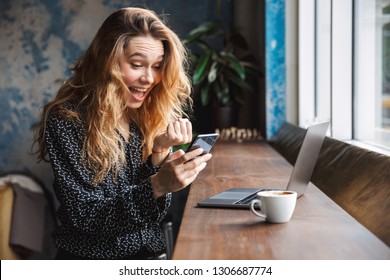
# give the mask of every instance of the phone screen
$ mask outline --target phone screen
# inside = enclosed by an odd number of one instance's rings
[[[216,133],[212,133],[210,134],[200,134],[196,136],[187,150],[187,152],[200,147],[201,148],[204,150],[204,153],[209,153],[211,150],[214,144],[218,138],[220,136]]]

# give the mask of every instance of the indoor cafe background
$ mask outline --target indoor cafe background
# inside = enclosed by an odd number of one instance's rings
[[[248,99],[240,111],[240,127],[254,127],[260,130],[265,138],[269,139],[286,120],[304,127],[315,120],[331,120],[330,136],[389,154],[390,140],[390,0],[164,0],[125,1],[120,0],[0,0],[0,175],[11,173],[23,173],[33,176],[39,180],[48,196],[55,203],[51,187],[53,175],[49,164],[37,161],[29,154],[32,141],[31,128],[38,120],[41,107],[52,98],[65,78],[70,75],[69,66],[87,47],[104,19],[117,8],[133,5],[150,8],[160,14],[165,14],[170,26],[182,38],[191,30],[200,24],[217,18],[239,29],[248,41],[262,71],[252,97]],[[45,251],[36,257],[43,258],[53,254],[48,226],[45,238]]]
[[[247,37],[253,52],[261,59],[265,57],[265,37],[264,27],[266,23],[264,14],[266,2],[268,6],[268,20],[275,20],[274,32],[269,32],[268,36],[275,36],[280,42],[273,41],[274,56],[279,58],[280,67],[274,68],[274,76],[278,81],[275,85],[275,97],[284,95],[284,1],[278,0],[261,1],[253,0],[236,1],[230,0],[174,0],[164,1],[154,0],[146,1],[104,0],[1,0],[0,5],[0,153],[0,175],[19,174],[30,176],[38,181],[47,196],[46,211],[52,211],[45,215],[45,233],[42,252],[34,253],[32,258],[48,258],[54,255],[49,232],[54,228],[53,213],[57,205],[52,188],[53,175],[49,163],[38,162],[30,153],[32,141],[32,126],[38,121],[41,107],[52,98],[66,77],[70,75],[69,67],[87,47],[104,19],[117,8],[127,6],[137,6],[150,8],[160,14],[164,14],[170,27],[182,38],[191,30],[204,22],[220,19],[231,27],[239,25],[240,31]],[[253,123],[259,127],[261,119],[242,120],[242,126],[249,127]],[[244,105],[243,114],[248,111]],[[281,122],[285,119],[282,114]]]

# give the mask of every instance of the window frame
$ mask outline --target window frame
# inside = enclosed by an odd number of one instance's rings
[[[361,9],[356,0],[300,0],[298,10],[298,63],[299,67],[298,88],[298,125],[305,128],[311,123],[327,120],[331,121],[331,126],[329,135],[334,138],[369,149],[386,154],[390,154],[390,147],[382,147],[358,140],[360,132],[362,128],[368,133],[375,131],[375,114],[358,114],[359,110],[368,106],[374,110],[377,105],[372,97],[367,95],[357,97],[358,90],[366,90],[372,89],[373,83],[370,79],[363,84],[367,74],[367,69],[359,67],[362,62],[361,42],[358,40],[365,40],[356,32],[356,28],[363,28],[359,25],[359,14]],[[322,23],[321,18],[325,10],[324,7],[330,9],[330,19],[322,19],[329,22]],[[327,63],[326,58],[322,59],[321,54],[330,58]],[[323,32],[324,26],[330,30]],[[371,75],[375,77],[375,71],[371,71]],[[330,96],[324,98],[328,91]],[[325,94],[318,95],[321,91]]]

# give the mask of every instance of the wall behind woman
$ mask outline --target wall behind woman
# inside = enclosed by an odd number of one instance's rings
[[[56,1],[42,0],[1,0],[0,5],[0,153],[0,173],[15,171],[33,173],[44,182],[47,188],[51,189],[52,173],[49,165],[45,163],[37,164],[35,158],[29,154],[32,139],[31,128],[38,120],[40,108],[52,98],[65,78],[70,75],[69,66],[88,46],[103,20],[117,8],[127,6],[147,7],[155,11],[159,14],[165,14],[169,25],[182,38],[192,29],[202,22],[213,19],[216,15],[221,16],[230,21],[232,17],[231,0],[173,0],[167,1],[151,0],[147,1],[101,0]]]
[[[143,1],[109,0],[0,0],[0,7],[0,174],[15,172],[23,172],[32,174],[43,182],[49,194],[53,197],[52,185],[53,175],[49,164],[43,162],[37,163],[35,158],[29,153],[32,142],[32,126],[38,121],[41,107],[51,99],[65,79],[70,75],[69,66],[86,49],[105,18],[117,8],[128,6],[147,7],[159,14],[165,14],[169,26],[182,38],[191,30],[201,23],[212,19],[218,16],[230,21],[232,17],[232,3],[228,0],[171,0],[167,1],[155,0]],[[44,253],[33,258],[53,258],[53,252],[50,229],[52,225],[46,221],[45,237]]]

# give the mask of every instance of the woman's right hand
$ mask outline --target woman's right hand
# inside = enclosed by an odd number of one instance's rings
[[[168,124],[166,131],[158,135],[154,140],[154,144],[152,150],[152,162],[154,166],[161,165],[166,159],[173,145],[186,144],[191,142],[192,136],[192,123],[187,119],[181,118]]]
[[[212,155],[209,153],[202,155],[203,149],[199,148],[186,153],[183,150],[179,150],[169,155],[162,165],[159,172],[151,177],[152,186],[155,198],[162,196],[170,192],[176,192],[188,186],[195,180],[197,176],[207,165],[207,161],[211,159]]]

